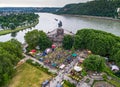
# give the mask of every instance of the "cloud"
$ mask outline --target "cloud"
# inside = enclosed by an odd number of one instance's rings
[[[72,3],[76,3],[89,1],[91,0],[0,0],[0,7],[62,7],[67,4]]]

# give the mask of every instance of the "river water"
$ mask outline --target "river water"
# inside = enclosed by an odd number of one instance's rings
[[[36,27],[29,29],[31,28],[29,28],[25,30],[20,31],[15,33],[8,34],[0,36],[0,41],[3,42],[7,41],[13,38],[14,38],[23,43],[24,43],[24,36],[26,32],[27,34],[27,32],[35,29],[42,30],[47,33],[49,31],[51,31],[57,28],[58,27],[58,23],[61,19],[63,26],[61,27],[67,30],[72,31],[74,33],[78,32],[77,31],[77,30],[85,28],[90,28],[104,31],[114,34],[118,36],[120,36],[120,22],[116,21],[101,19],[92,18],[86,17],[77,16],[65,15],[59,15],[48,13],[36,13],[39,14],[40,18],[39,19],[39,24],[35,26]],[[57,21],[54,19],[58,19],[58,21]]]

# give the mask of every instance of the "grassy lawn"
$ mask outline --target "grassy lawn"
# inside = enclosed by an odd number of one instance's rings
[[[9,87],[41,87],[40,84],[44,81],[51,78],[51,76],[42,71],[31,65],[27,63],[24,64],[17,68],[17,70],[16,74],[10,82],[8,86]]]
[[[37,21],[31,25],[18,28],[17,28],[14,30],[9,29],[5,30],[1,30],[0,33],[0,35],[3,35],[14,32],[18,32],[18,31],[26,29],[34,26],[38,24],[39,21]]]
[[[63,87],[76,87],[76,86],[68,81],[64,80],[64,82]]]
[[[63,84],[63,87],[70,87],[66,84]]]

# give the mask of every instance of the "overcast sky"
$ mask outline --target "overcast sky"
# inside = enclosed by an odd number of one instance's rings
[[[72,3],[77,3],[91,1],[89,0],[0,0],[0,7],[62,7],[67,4]]]

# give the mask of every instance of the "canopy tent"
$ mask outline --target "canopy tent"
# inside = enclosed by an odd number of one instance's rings
[[[39,61],[43,61],[45,59],[41,58],[40,57]]]
[[[29,52],[31,52],[35,53],[36,51],[37,50],[33,49]]]
[[[54,67],[56,67],[58,65],[55,63],[50,64]]]
[[[79,62],[82,63],[84,63],[82,62],[86,59],[80,58]]]
[[[115,65],[113,65],[111,66],[112,70],[111,68],[112,71],[117,70],[119,71],[119,67]]]
[[[44,63],[49,63],[50,61],[49,60],[45,60]]]
[[[78,55],[75,53],[73,53],[72,56],[75,57]]]
[[[74,70],[78,72],[82,70],[82,67],[76,66],[74,66]]]
[[[41,53],[37,53],[36,56],[41,56],[42,54]]]
[[[49,48],[48,47],[45,51],[47,54],[51,52],[51,49]]]
[[[77,58],[79,61],[81,59],[79,55]]]
[[[58,68],[62,69],[66,66],[63,64]]]
[[[29,54],[34,54],[34,52],[29,52]]]
[[[71,59],[70,55],[68,58],[67,56],[67,60],[70,61]]]
[[[90,54],[93,53],[89,50],[87,51],[89,55]]]
[[[44,51],[42,54],[42,56],[46,56],[48,54]]]
[[[58,87],[64,87],[59,83],[55,86]]]
[[[53,49],[57,47],[56,46],[54,43],[52,46]]]

